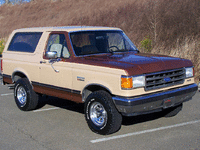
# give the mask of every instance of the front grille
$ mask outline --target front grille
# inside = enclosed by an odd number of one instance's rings
[[[184,83],[185,75],[185,70],[184,68],[180,68],[180,69],[171,70],[167,71],[159,72],[148,74],[146,74],[146,84],[145,89],[146,91],[156,89],[172,86],[180,84],[183,84]]]

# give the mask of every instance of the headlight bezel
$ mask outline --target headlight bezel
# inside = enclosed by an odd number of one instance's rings
[[[194,77],[194,67],[186,67],[185,70],[185,76],[186,80],[187,78],[191,78]]]
[[[145,75],[130,76],[126,76],[122,75],[121,78],[121,89],[126,90],[140,88],[145,87],[146,83],[146,80]]]

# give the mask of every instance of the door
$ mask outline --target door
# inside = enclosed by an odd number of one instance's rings
[[[49,36],[45,50],[44,55],[41,61],[40,62],[40,85],[50,89],[51,90],[59,90],[70,91],[72,87],[72,69],[70,66],[70,53],[69,53],[67,44],[66,39],[65,32],[61,33],[63,32],[56,33],[54,32],[49,35]],[[46,51],[56,51],[57,53],[57,61],[52,61],[44,56]]]

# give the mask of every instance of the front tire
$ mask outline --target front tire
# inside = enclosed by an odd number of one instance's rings
[[[87,97],[84,108],[85,113],[85,117],[88,125],[91,130],[96,133],[104,135],[110,134],[115,132],[119,130],[121,126],[122,118],[121,114],[118,112],[112,100],[112,99],[111,95],[104,91],[97,91],[92,93]]]
[[[37,94],[33,91],[32,86],[30,84],[28,79],[26,78],[20,78],[22,79],[18,79],[15,84],[14,89],[14,97],[16,104],[20,110],[27,111],[32,110],[36,108],[38,104],[38,99],[39,99]]]

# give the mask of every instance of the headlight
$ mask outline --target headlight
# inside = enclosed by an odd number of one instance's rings
[[[145,76],[141,75],[142,76],[133,76],[135,77],[131,76],[121,76],[121,88],[124,89],[129,89],[143,87],[145,86]]]
[[[186,76],[186,78],[189,78],[194,76],[194,68],[192,67],[188,68],[185,68]]]
[[[145,76],[135,76],[137,77],[133,77],[133,88],[144,87],[145,85]]]

